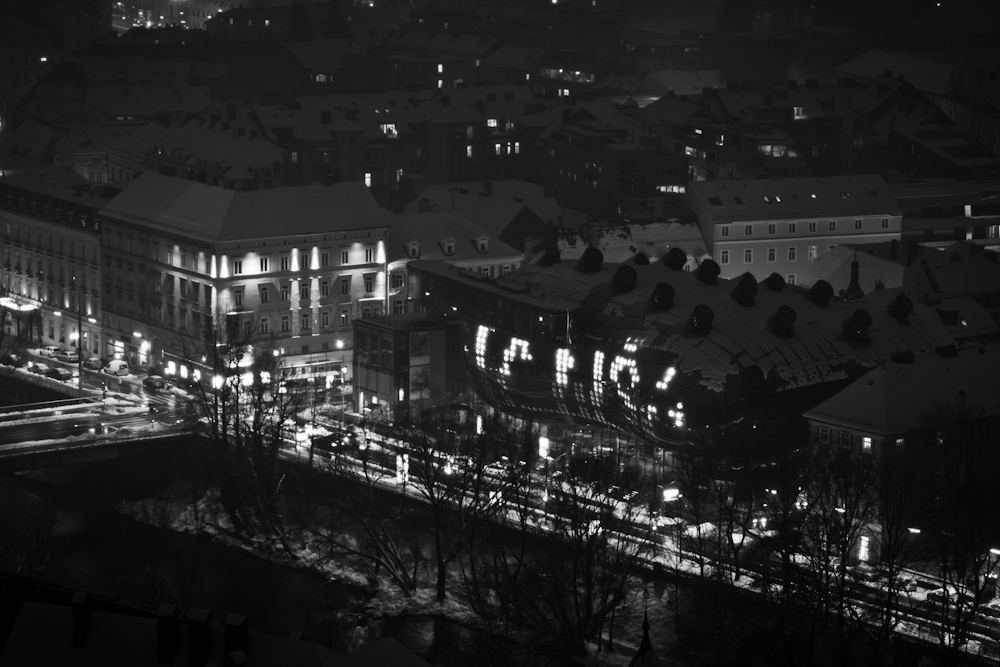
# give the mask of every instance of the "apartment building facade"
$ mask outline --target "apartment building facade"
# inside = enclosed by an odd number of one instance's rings
[[[20,333],[27,341],[40,347],[54,345],[64,349],[79,348],[84,355],[98,353],[101,334],[100,315],[102,307],[100,292],[100,223],[98,212],[103,202],[100,197],[87,193],[90,184],[70,171],[51,166],[41,166],[30,171],[8,172],[0,185],[0,252],[2,276],[0,295],[4,309],[10,314],[3,324],[11,334]]]
[[[241,331],[276,349],[289,376],[330,376],[352,362],[352,319],[383,313],[386,305],[386,219],[362,183],[344,183],[333,186],[315,185],[249,192],[230,190],[144,173],[103,210],[106,279],[105,346],[143,365],[160,368],[168,375],[200,374],[198,350],[204,331],[221,317],[237,319]]]
[[[815,260],[837,245],[884,242],[901,237],[902,213],[881,177],[876,174],[846,177],[802,178],[747,181],[707,181],[690,183],[684,201],[699,221],[708,251],[721,268],[721,277],[733,278],[749,272],[759,281],[775,272],[791,284],[800,284]]]

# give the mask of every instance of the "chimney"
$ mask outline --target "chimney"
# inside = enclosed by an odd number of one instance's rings
[[[242,655],[242,661],[246,662],[249,653],[248,644],[248,621],[246,615],[229,613],[224,620],[224,642],[226,661],[234,665],[242,664],[239,660],[239,656]]]
[[[74,594],[72,601],[72,648],[82,648],[88,638],[90,630],[90,613],[87,607],[87,594],[81,591]]]
[[[157,635],[156,658],[157,664],[173,664],[179,646],[179,632],[178,611],[176,605],[164,604],[159,607],[157,614]]]
[[[211,624],[212,616],[210,611],[206,609],[193,609],[188,612],[187,616],[189,639],[189,650],[188,663],[189,667],[202,667],[207,663],[211,650],[212,635]]]
[[[851,276],[850,283],[845,292],[844,297],[846,300],[855,301],[863,297],[864,293],[859,284],[859,263],[855,257],[851,264]]]
[[[531,260],[535,253],[535,238],[524,238],[524,263],[527,264],[531,262]]]

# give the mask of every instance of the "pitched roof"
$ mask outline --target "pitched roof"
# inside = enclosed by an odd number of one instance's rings
[[[1000,374],[1000,345],[972,345],[960,349],[955,357],[943,357],[935,353],[916,355],[911,364],[886,361],[827,400],[805,413],[807,419],[882,436],[900,435],[925,429],[933,419],[948,410],[971,417],[1000,416],[1000,392],[995,391],[996,379]]]
[[[952,66],[933,61],[904,54],[876,49],[872,49],[842,65],[837,68],[838,72],[855,76],[870,78],[877,78],[887,71],[896,77],[901,76],[919,90],[940,95],[949,94],[951,87],[951,77],[954,70]]]
[[[741,181],[698,181],[690,183],[685,198],[695,199],[716,224],[738,221],[769,220],[793,218],[817,218],[862,215],[901,215],[901,210],[892,197],[882,177],[878,175],[857,175],[816,178],[796,178]]]
[[[388,227],[384,212],[378,207],[368,188],[361,182],[346,182],[330,186],[312,185],[253,191],[228,190],[191,181],[146,172],[130,184],[102,210],[102,215],[139,224],[156,226],[176,233],[194,235],[209,242]]]
[[[460,213],[453,211],[406,213],[393,216],[388,220],[393,226],[388,235],[388,261],[393,262],[409,258],[409,246],[412,241],[420,242],[420,258],[425,259],[437,259],[460,263],[464,260],[482,260],[486,259],[523,257],[523,253],[518,251],[489,234]],[[454,255],[445,255],[439,242],[450,237],[455,240]],[[487,252],[479,252],[478,241],[483,235],[488,238]]]

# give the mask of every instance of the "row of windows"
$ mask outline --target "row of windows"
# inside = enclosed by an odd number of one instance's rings
[[[852,447],[858,442],[857,437],[852,433],[848,431],[838,431],[838,438],[839,444],[843,447]],[[819,442],[826,444],[832,442],[832,431],[830,428],[821,426],[818,430]],[[860,436],[860,444],[863,451],[868,452],[872,452],[872,438],[869,436]],[[896,447],[901,448],[905,446],[905,438],[896,438],[895,443]]]
[[[754,253],[753,249],[743,249],[743,260],[745,264],[752,264],[754,260]],[[811,261],[816,259],[818,254],[817,246],[811,244],[807,249],[806,259]],[[720,265],[726,265],[730,264],[730,250],[721,250],[719,261]],[[777,248],[766,248],[767,262],[776,262],[778,253]],[[791,246],[787,248],[787,261],[797,261],[797,246]],[[831,245],[828,250],[832,249],[837,246]]]
[[[767,235],[773,235],[777,234],[777,223],[767,223]],[[788,234],[795,234],[797,231],[797,222],[790,222],[786,224]],[[754,224],[744,224],[744,236],[753,236]],[[837,231],[837,220],[831,220],[827,222],[827,230],[833,233]],[[816,233],[818,229],[818,223],[810,220],[807,224],[809,233]],[[730,237],[730,229],[731,225],[721,225],[721,237]],[[886,217],[881,219],[881,230],[889,229],[890,225],[890,219]],[[854,229],[860,231],[864,228],[863,219],[855,219],[854,224]]]
[[[285,272],[292,270],[291,255],[283,255],[279,257],[278,270]],[[244,259],[232,259],[232,275],[240,275],[244,273]],[[258,258],[259,273],[265,273],[271,270],[270,258],[263,256]],[[365,264],[375,263],[376,258],[376,252],[374,247],[365,247]],[[350,249],[340,249],[340,265],[351,265]],[[330,266],[330,254],[327,250],[319,253],[319,264],[321,268]],[[302,250],[298,252],[300,258],[309,257],[311,253],[307,250]],[[300,261],[299,270],[308,270],[310,266],[303,266],[306,262]]]
[[[299,282],[299,299],[312,299],[312,280],[304,279]],[[340,295],[351,295],[352,276],[344,276],[339,279],[340,289]],[[375,291],[375,280],[376,274],[371,273],[363,275],[364,290],[367,294]],[[278,296],[280,301],[291,301],[291,285],[287,283],[279,286]],[[269,303],[271,294],[270,285],[258,285],[258,292],[261,303]],[[245,287],[239,286],[233,288],[233,298],[235,306],[243,306]],[[319,297],[330,297],[331,280],[319,280]],[[401,288],[403,284],[403,274],[393,274],[393,287]]]

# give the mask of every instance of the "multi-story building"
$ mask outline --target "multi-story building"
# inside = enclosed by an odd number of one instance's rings
[[[107,200],[91,192],[91,183],[71,171],[50,165],[35,165],[27,169],[5,171],[0,186],[0,252],[2,256],[2,295],[6,300],[3,305],[16,316],[3,322],[13,332],[15,327],[41,346],[55,345],[97,354],[99,350],[101,301],[100,294],[100,222],[97,214]]]
[[[393,227],[388,236],[388,307],[386,316],[361,319],[355,323],[356,354],[353,374],[356,404],[361,407],[379,407],[385,410],[441,404],[455,398],[467,387],[460,350],[461,338],[457,326],[428,318],[426,314],[417,312],[421,298],[417,283],[409,275],[408,266],[411,261],[432,259],[439,260],[486,278],[497,278],[520,268],[524,254],[491,235],[459,212],[447,212],[397,214],[390,219]]]
[[[437,259],[487,277],[498,277],[519,268],[525,254],[494,237],[457,211],[438,212],[400,214],[390,218],[394,228],[390,231],[388,255],[390,281],[388,297],[392,314],[400,314],[414,311],[413,301],[419,296],[412,292],[407,273],[407,264],[413,259]]]
[[[326,186],[314,185],[248,192],[221,189],[194,182],[147,173],[134,181],[103,209],[105,353],[124,355],[132,364],[162,367],[165,373],[186,374],[200,362],[189,353],[198,346],[204,331],[221,316],[238,318],[243,331],[273,344],[291,375],[320,375],[350,364],[353,351],[351,321],[384,312],[387,293],[386,218],[362,182]]]
[[[874,243],[900,238],[902,213],[881,176],[862,175],[848,177],[804,178],[746,181],[706,181],[690,183],[684,200],[699,221],[708,251],[721,268],[721,277],[732,278],[749,272],[759,281],[776,272],[792,285],[800,282],[816,259],[835,246],[845,243]]]
[[[684,191],[688,169],[688,158],[683,155],[670,155],[651,147],[630,142],[628,127],[620,117],[614,120],[600,119],[586,109],[573,110],[567,109],[561,124],[545,137],[539,164],[544,181],[553,184],[557,199],[574,208],[591,211],[610,220],[618,220],[634,209],[646,210],[649,198],[671,196]]]

